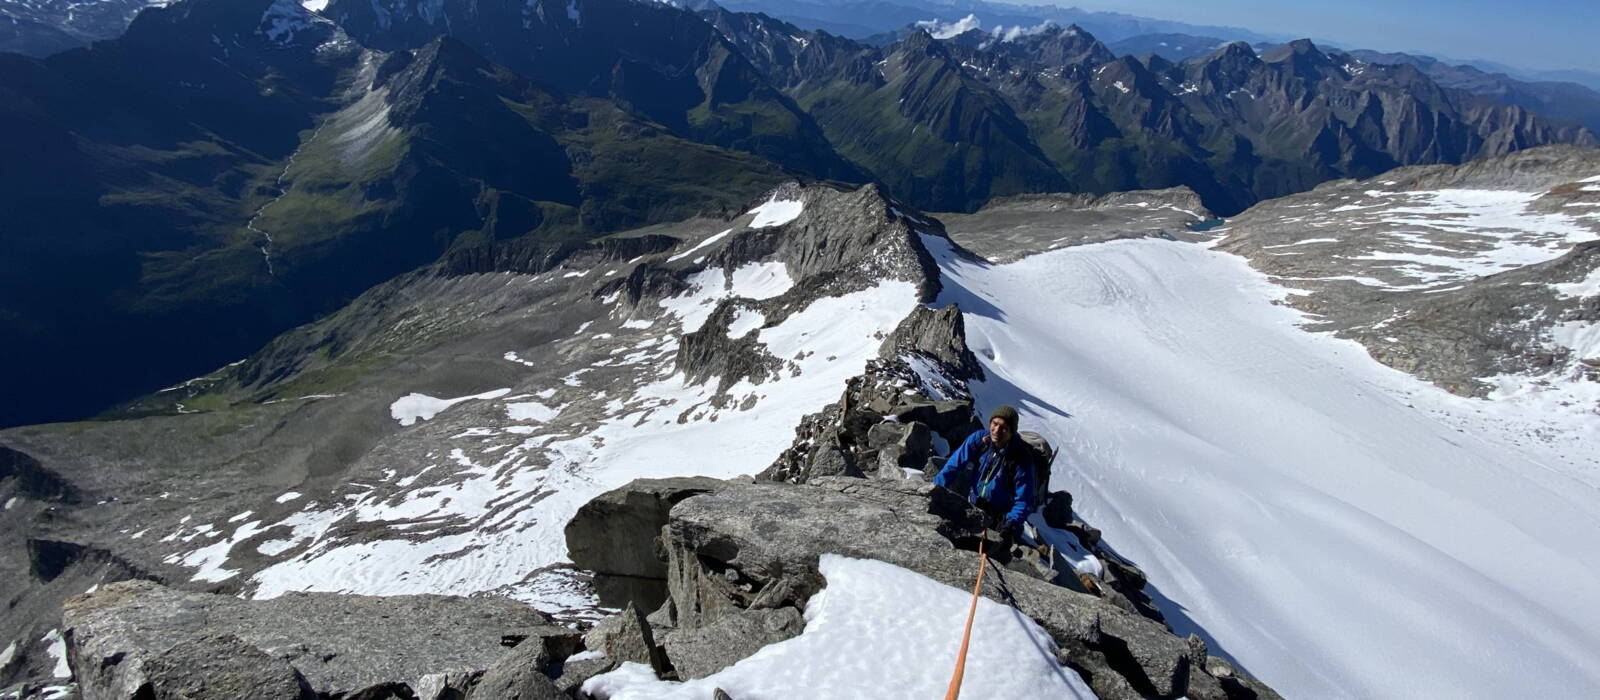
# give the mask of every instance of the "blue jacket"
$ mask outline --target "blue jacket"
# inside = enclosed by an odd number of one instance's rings
[[[979,430],[968,437],[950,456],[945,465],[935,477],[934,483],[949,488],[960,477],[976,474],[967,493],[968,501],[992,513],[1004,513],[1005,526],[1009,527],[1024,521],[1035,501],[1035,469],[1031,452],[1017,435],[1013,435],[1009,445],[1002,449],[995,450],[987,430]]]

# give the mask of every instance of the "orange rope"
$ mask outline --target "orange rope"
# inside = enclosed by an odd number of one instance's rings
[[[978,551],[980,558],[980,566],[966,623],[956,665],[944,700],[954,700],[958,699],[963,678],[971,631],[986,566],[987,558],[984,554],[984,539],[980,539]]]

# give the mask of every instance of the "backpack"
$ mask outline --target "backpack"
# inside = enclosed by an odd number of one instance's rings
[[[1058,453],[1040,433],[1029,431],[1019,431],[1018,436],[1026,446],[1031,454],[1035,468],[1035,484],[1036,506],[1043,505],[1050,490],[1049,484],[1052,465]]]

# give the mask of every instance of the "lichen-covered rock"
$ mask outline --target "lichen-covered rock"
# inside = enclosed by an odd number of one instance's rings
[[[712,623],[692,630],[678,630],[667,635],[664,641],[666,653],[681,679],[688,680],[709,676],[753,654],[764,646],[795,637],[804,630],[805,622],[800,612],[791,606],[771,609],[750,609],[727,615]]]
[[[204,649],[205,640],[228,635],[294,668],[315,692],[325,696],[345,696],[386,683],[408,684],[435,670],[487,668],[506,652],[500,641],[508,635],[534,638],[571,636],[571,630],[553,625],[538,611],[511,600],[485,597],[469,598],[430,595],[377,597],[319,593],[296,593],[269,600],[243,600],[228,596],[179,591],[144,580],[107,584],[96,591],[69,599],[62,609],[69,658],[85,700],[128,699],[164,665],[160,659],[172,649]]]
[[[157,700],[311,700],[316,697],[304,678],[289,664],[230,634],[223,634],[186,639],[150,657],[143,665],[144,680],[129,698]],[[81,693],[87,699],[93,697],[86,686]]]
[[[666,655],[656,640],[651,626],[644,615],[637,607],[630,603],[620,614],[606,618],[585,636],[585,641],[589,649],[601,653],[615,663],[632,662],[648,665],[660,676],[667,674],[671,667]]]
[[[454,670],[426,674],[413,684],[412,688],[417,700],[464,700],[484,674],[484,669]]]
[[[554,660],[540,640],[530,639],[513,648],[486,671],[468,695],[468,700],[562,700],[567,697],[547,673]]]

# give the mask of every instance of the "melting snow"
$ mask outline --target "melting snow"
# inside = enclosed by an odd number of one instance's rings
[[[748,263],[735,270],[731,277],[731,292],[733,296],[759,300],[771,298],[782,295],[792,288],[794,283],[788,274],[787,267],[781,262]]]
[[[1549,286],[1559,294],[1566,297],[1577,298],[1600,295],[1600,267],[1589,273],[1586,278],[1576,283],[1553,284]]]
[[[582,435],[531,437],[489,460],[475,459],[458,449],[451,453],[452,481],[382,496],[357,492],[335,508],[303,511],[277,524],[294,529],[288,542],[309,543],[298,555],[264,569],[255,577],[257,597],[268,598],[298,590],[341,591],[375,594],[441,593],[464,594],[518,586],[527,573],[567,560],[562,527],[585,501],[636,478],[700,474],[723,478],[762,471],[792,441],[799,420],[835,400],[849,378],[862,372],[882,340],[917,303],[917,289],[910,283],[895,281],[839,297],[824,298],[756,335],[778,357],[793,359],[798,369],[758,385],[740,381],[728,390],[735,405],[720,409],[711,404],[718,380],[689,385],[681,374],[657,380],[631,392],[624,400],[624,415],[610,417]],[[389,522],[395,539],[353,542],[327,537],[347,517],[359,522]],[[538,601],[538,589],[518,590],[525,600]],[[274,551],[286,552],[291,545],[274,544]]]
[[[682,259],[699,250],[705,247],[713,244],[725,237],[733,231],[733,229],[729,229],[708,237],[697,244],[693,247],[683,252],[668,258],[668,262],[673,262]]]
[[[954,257],[940,239],[923,238],[941,259],[945,285],[940,301],[986,312],[965,314],[969,340],[989,379],[972,387],[981,411],[1003,402],[1020,406],[1023,423],[1062,449],[1053,484],[1074,492],[1076,508],[1105,531],[1105,539],[1146,571],[1171,625],[1182,635],[1198,631],[1216,653],[1231,657],[1288,697],[1594,697],[1600,691],[1600,590],[1593,585],[1600,560],[1592,535],[1600,516],[1600,469],[1594,449],[1600,429],[1592,414],[1553,414],[1540,404],[1464,399],[1379,364],[1358,344],[1300,330],[1306,317],[1276,303],[1287,294],[1236,257],[1181,243],[1141,240],[1079,246],[996,267]]]
[[[854,698],[940,698],[950,679],[945,674],[956,657],[971,598],[970,593],[940,583],[912,571],[878,561],[824,554],[818,563],[827,587],[808,601],[805,612],[806,628],[800,636],[767,647],[710,677],[682,683],[658,681],[648,666],[633,663],[585,682],[583,691],[610,700],[702,700],[718,687],[736,698],[783,698],[787,700]],[[1052,638],[1034,622],[1007,606],[981,597],[976,608],[962,694],[974,698],[1095,698],[1076,673],[1056,663]]]
[[[503,388],[480,394],[449,399],[442,399],[418,393],[409,394],[395,401],[390,407],[391,417],[400,422],[401,426],[411,426],[419,420],[429,420],[439,413],[458,403],[470,400],[499,398],[510,393],[511,388]]]
[[[562,407],[550,407],[538,402],[522,402],[520,403],[509,403],[504,406],[508,416],[511,420],[545,422],[557,416],[560,412]]]
[[[17,652],[17,643],[13,640],[0,655],[0,668],[4,668],[8,666],[15,657]]]
[[[734,319],[730,322],[727,332],[727,338],[739,338],[765,324],[765,316],[759,312],[741,307],[737,312]]]
[[[58,628],[53,629],[41,638],[40,642],[47,645],[47,652],[55,661],[52,671],[52,678],[71,678],[72,674],[68,661],[66,644]]]
[[[753,214],[754,218],[748,226],[753,229],[783,225],[796,219],[803,212],[803,203],[795,200],[779,200],[775,198],[751,210],[748,214]]]
[[[793,281],[782,263],[750,263],[735,270],[731,277],[720,267],[695,273],[688,278],[689,290],[681,295],[657,302],[664,312],[678,316],[684,333],[697,331],[715,309],[718,302],[729,297],[741,297],[759,300],[779,296],[793,287]]]

